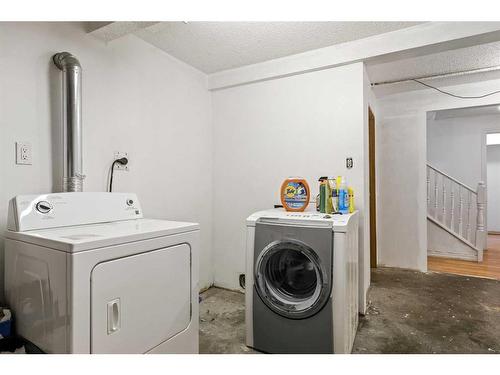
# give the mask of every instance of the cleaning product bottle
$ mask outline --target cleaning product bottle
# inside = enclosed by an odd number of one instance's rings
[[[327,189],[327,177],[320,177],[318,181],[320,182],[319,188],[320,196],[320,206],[319,204],[320,209],[320,213],[326,213]]]
[[[332,185],[332,213],[335,213],[339,211],[339,205],[338,192],[338,188],[337,184],[336,179],[332,179],[331,181]]]
[[[334,212],[333,207],[332,190],[333,192],[333,179],[328,179],[327,182],[327,195],[326,208],[326,212],[327,214],[331,214]]]
[[[344,177],[340,177],[339,196],[339,211],[344,214],[348,213],[349,211],[349,196],[347,188],[345,179]]]
[[[286,211],[299,212],[304,211],[309,203],[310,193],[309,185],[305,179],[298,177],[291,177],[282,182],[280,193],[281,202]]]
[[[349,213],[353,213],[355,209],[354,204],[354,191],[352,187],[350,187],[348,188],[349,200]]]

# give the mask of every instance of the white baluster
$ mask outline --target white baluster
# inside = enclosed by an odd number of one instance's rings
[[[472,194],[469,190],[468,192],[467,213],[467,222],[465,238],[468,240],[470,239],[471,232],[470,227],[470,213],[472,202]]]
[[[461,237],[463,234],[463,204],[464,202],[462,192],[462,188],[459,184],[459,210],[458,233]]]
[[[429,213],[430,203],[430,169],[427,165],[427,174],[426,178],[427,190],[427,210]]]
[[[436,171],[434,174],[434,217],[437,221],[438,215],[438,175]]]
[[[453,185],[454,184],[450,183],[450,197],[451,201],[450,216],[450,228],[453,232],[454,230],[454,220],[455,202],[455,197],[454,192]]]
[[[477,192],[477,208],[476,231],[476,247],[482,250],[484,250],[486,246],[486,240],[487,236],[486,229],[486,220],[485,216],[486,206],[486,184],[482,181],[478,183]]]
[[[442,211],[442,222],[446,227],[446,190],[445,179],[443,175],[442,182],[442,200],[443,204]]]

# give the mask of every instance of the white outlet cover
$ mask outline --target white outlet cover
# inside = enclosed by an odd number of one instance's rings
[[[126,165],[125,166],[118,163],[115,164],[114,169],[116,170],[129,171],[129,167],[130,161],[129,156],[127,152],[123,152],[115,151],[114,154],[114,160],[116,160],[125,157],[128,159],[129,159],[129,163]]]
[[[32,147],[31,143],[27,142],[16,142],[16,164],[21,165],[32,165]]]

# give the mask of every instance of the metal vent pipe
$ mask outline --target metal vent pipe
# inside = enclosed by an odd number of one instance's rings
[[[53,55],[53,63],[63,72],[63,173],[63,191],[68,192],[81,192],[83,189],[83,180],[85,177],[83,174],[82,141],[82,102],[81,98],[82,70],[80,63],[76,57],[66,51]]]

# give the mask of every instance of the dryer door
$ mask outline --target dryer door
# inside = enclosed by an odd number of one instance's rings
[[[328,265],[324,265],[317,253],[309,246],[303,242],[292,239],[283,238],[274,241],[265,246],[258,256],[255,266],[255,288],[261,299],[271,310],[285,317],[295,319],[301,319],[309,317],[321,310],[329,298],[331,287],[331,278],[326,270]]]
[[[91,319],[92,323],[91,334],[91,353],[144,353],[187,328],[191,320],[191,274],[190,270],[191,254],[189,245],[182,244],[170,247],[100,263],[93,269],[91,279]]]

